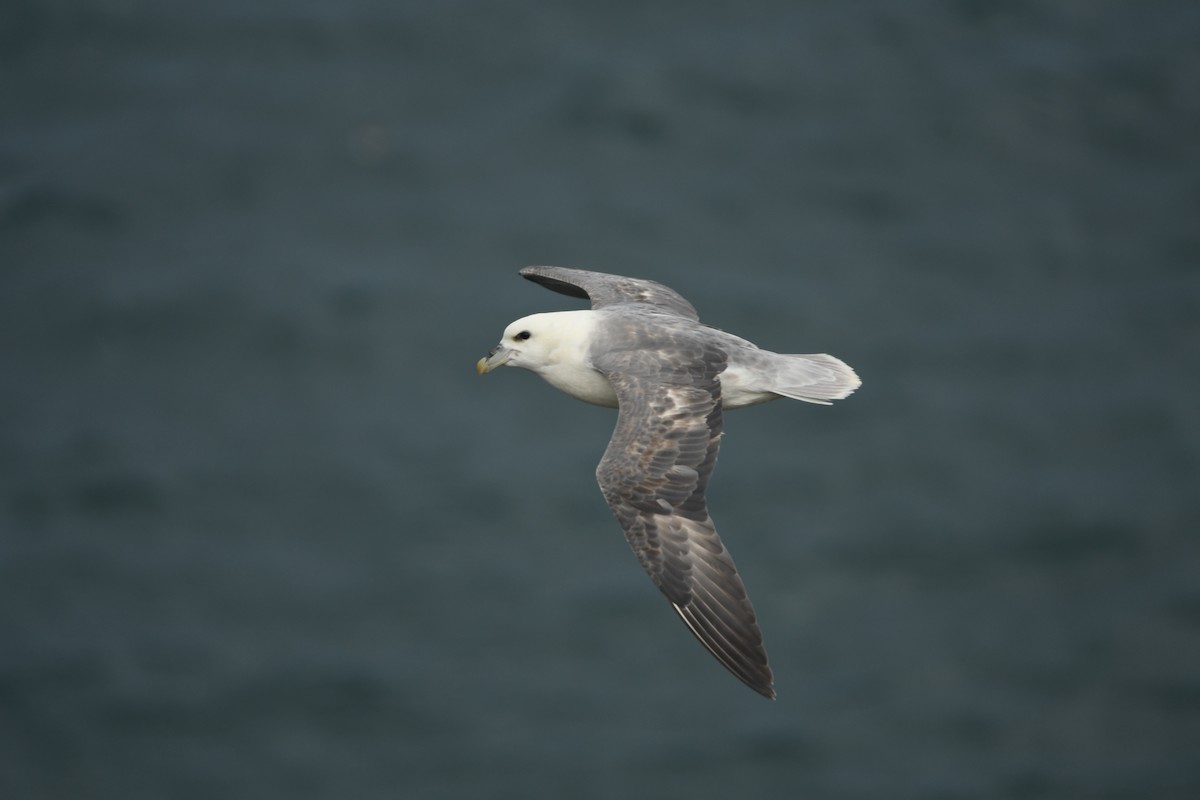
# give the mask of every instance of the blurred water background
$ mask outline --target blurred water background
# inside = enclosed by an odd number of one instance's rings
[[[10,0],[0,25],[0,797],[19,798],[1190,798],[1200,796],[1200,223],[1200,4],[1178,2],[535,2]],[[782,401],[731,415],[710,501],[759,611],[781,698],[773,704],[744,689],[696,644],[637,566],[593,481],[614,418],[513,369],[478,378],[472,368],[514,317],[580,305],[519,279],[515,270],[536,262],[656,278],[690,298],[707,321],[781,352],[834,352],[859,370],[865,387],[831,409]]]

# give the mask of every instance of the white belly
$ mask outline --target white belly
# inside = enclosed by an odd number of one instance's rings
[[[761,379],[758,375],[735,364],[731,364],[720,376],[722,387],[722,405],[724,409],[732,409],[762,403],[778,398],[779,394],[761,388]]]
[[[544,368],[537,373],[554,387],[575,398],[596,405],[613,408],[618,406],[617,398],[610,382],[603,374],[591,368],[558,364]],[[749,372],[732,366],[720,375],[722,387],[722,405],[726,410],[766,402],[780,397],[777,393],[758,388],[751,383],[755,377]]]
[[[614,408],[618,406],[617,397],[609,380],[601,373],[589,367],[561,364],[543,367],[538,374],[554,387],[579,400],[601,406]]]

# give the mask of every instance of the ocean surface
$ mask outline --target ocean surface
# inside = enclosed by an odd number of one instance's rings
[[[534,2],[11,0],[0,13],[0,797],[7,799],[513,798],[1116,799],[1200,798],[1200,6],[1193,2]],[[772,703],[744,688],[700,648],[639,568],[593,482],[615,415],[574,401],[517,369],[478,377],[472,367],[516,316],[581,305],[518,278],[526,263],[573,266],[657,279],[691,299],[706,321],[781,352],[832,352],[858,369],[863,389],[830,408],[781,401],[731,414],[709,502],[759,613],[780,694]]]

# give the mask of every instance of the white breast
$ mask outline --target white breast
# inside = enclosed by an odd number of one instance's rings
[[[536,321],[543,349],[526,363],[518,364],[533,371],[557,389],[582,401],[606,407],[617,407],[617,397],[608,379],[592,367],[588,356],[590,340],[596,324],[596,313],[590,309],[532,315],[526,319]]]
[[[554,387],[582,401],[606,407],[618,407],[617,398],[611,384],[603,374],[583,364],[559,363],[541,368],[537,373]]]

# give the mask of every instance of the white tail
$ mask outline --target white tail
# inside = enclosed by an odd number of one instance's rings
[[[779,395],[806,402],[829,405],[831,401],[847,397],[861,385],[861,381],[853,369],[839,359],[827,354],[775,354],[778,360],[774,365],[773,385],[769,389]]]

